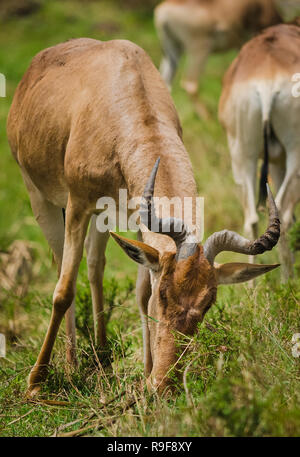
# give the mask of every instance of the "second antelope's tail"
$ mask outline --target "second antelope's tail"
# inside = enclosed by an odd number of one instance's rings
[[[270,125],[269,120],[265,120],[263,129],[264,141],[264,155],[263,162],[260,173],[259,196],[257,207],[264,206],[266,201],[267,195],[267,188],[266,184],[268,183],[269,163],[269,144],[271,128]]]
[[[270,81],[260,84],[258,91],[260,96],[263,124],[263,137],[264,151],[263,162],[260,173],[259,195],[257,207],[264,206],[266,202],[267,196],[267,189],[266,184],[268,183],[269,165],[269,155],[271,142],[273,131],[271,121],[271,114],[277,92],[273,84]]]

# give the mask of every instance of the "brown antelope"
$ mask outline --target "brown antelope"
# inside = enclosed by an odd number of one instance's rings
[[[166,0],[155,8],[155,24],[161,43],[164,55],[161,64],[160,71],[169,88],[176,72],[180,57],[185,52],[187,56],[187,68],[181,84],[194,101],[196,110],[200,116],[207,117],[208,113],[204,105],[197,97],[199,78],[204,70],[205,64],[209,55],[215,52],[222,52],[239,47],[252,35],[266,27],[282,22],[281,17],[275,7],[275,0]]]
[[[282,225],[282,233],[279,248],[282,265],[283,279],[287,279],[292,274],[293,257],[288,246],[286,234],[292,223],[295,206],[300,199],[300,145],[298,124],[300,116],[300,99],[293,96],[293,75],[300,72],[300,29],[293,25],[279,25],[268,29],[245,45],[225,75],[219,109],[220,119],[226,130],[231,154],[234,179],[242,188],[245,219],[245,234],[251,239],[256,237],[258,217],[255,200],[258,157],[264,157],[260,188],[260,204],[265,198],[265,185],[269,169],[277,193],[276,204],[281,215]]]
[[[102,42],[90,39],[75,39],[40,52],[33,60],[17,89],[9,115],[7,129],[11,150],[19,165],[30,196],[33,211],[53,251],[58,264],[59,278],[53,297],[53,310],[47,333],[36,363],[29,376],[28,395],[36,395],[45,376],[51,353],[60,324],[66,312],[68,345],[67,359],[73,362],[75,357],[74,301],[76,280],[90,218],[91,226],[86,240],[88,273],[92,295],[96,342],[105,345],[105,326],[103,312],[102,283],[105,260],[104,253],[109,234],[96,231],[96,201],[102,196],[110,196],[117,201],[120,188],[128,189],[130,196],[141,196],[145,187],[141,216],[143,225],[149,226],[149,219],[156,220],[159,234],[144,229],[141,241],[129,240],[115,234],[111,234],[128,255],[139,264],[136,295],[142,318],[145,367],[149,387],[154,386],[160,393],[168,384],[168,371],[176,359],[177,348],[174,341],[173,330],[192,335],[206,312],[215,300],[217,285],[246,281],[273,269],[277,265],[214,264],[215,255],[224,250],[244,253],[261,253],[277,244],[280,228],[275,205],[270,193],[270,222],[266,233],[255,242],[251,242],[232,232],[226,231],[213,234],[202,247],[179,213],[168,220],[156,218],[153,203],[154,181],[156,196],[196,197],[196,187],[191,164],[182,141],[180,124],[170,95],[159,73],[143,50],[130,42],[121,40]],[[161,166],[158,172],[158,162],[153,166],[158,156],[161,156]],[[65,208],[65,230],[62,209]]]

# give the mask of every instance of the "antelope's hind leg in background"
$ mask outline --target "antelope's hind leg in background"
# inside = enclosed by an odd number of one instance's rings
[[[103,281],[105,262],[105,251],[109,235],[108,231],[102,233],[97,230],[96,223],[96,217],[94,214],[91,219],[90,229],[85,242],[85,246],[87,254],[88,277],[91,291],[93,308],[94,329],[95,341],[96,345],[100,347],[104,347],[106,343],[106,335],[104,311],[103,288]]]

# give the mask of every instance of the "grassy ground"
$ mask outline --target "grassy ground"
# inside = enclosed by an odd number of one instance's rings
[[[300,434],[300,417],[299,360],[291,356],[291,336],[299,330],[300,289],[297,280],[280,286],[280,273],[276,271],[259,280],[254,290],[243,286],[220,288],[216,305],[209,312],[197,335],[188,341],[190,352],[186,354],[182,368],[186,380],[184,388],[178,384],[177,395],[171,399],[161,399],[148,395],[144,389],[141,327],[134,294],[135,266],[111,240],[108,247],[105,286],[106,309],[112,311],[108,327],[109,347],[106,353],[99,353],[93,345],[90,333],[92,327],[90,298],[84,261],[81,266],[77,302],[77,322],[80,366],[74,373],[66,373],[64,359],[65,336],[62,328],[57,341],[49,375],[44,390],[45,398],[68,402],[63,407],[28,403],[23,399],[28,373],[37,356],[51,312],[51,296],[55,283],[55,272],[45,240],[33,218],[28,198],[18,168],[10,154],[5,133],[5,121],[15,87],[34,55],[43,48],[73,37],[89,36],[99,39],[127,38],[141,45],[158,65],[161,53],[150,12],[126,9],[115,1],[79,2],[67,1],[47,1],[42,9],[30,16],[12,19],[0,26],[0,71],[7,77],[7,98],[0,100],[0,249],[4,249],[15,239],[29,239],[36,250],[35,278],[25,299],[19,300],[10,293],[0,302],[0,331],[8,336],[7,358],[0,360],[0,436],[48,436],[90,426],[86,434],[104,436],[268,436],[280,435],[295,436]],[[213,114],[212,121],[205,122],[196,118],[189,100],[179,86],[180,71],[176,79],[173,93],[183,126],[185,144],[191,156],[200,194],[205,196],[205,236],[224,227],[242,231],[242,212],[238,191],[233,182],[225,137],[216,117],[218,100],[221,88],[221,77],[235,53],[229,54],[211,57],[201,87],[203,97]],[[277,261],[277,252],[262,255],[262,262]],[[19,329],[9,332],[15,312]],[[223,255],[223,259],[242,259],[237,255]]]

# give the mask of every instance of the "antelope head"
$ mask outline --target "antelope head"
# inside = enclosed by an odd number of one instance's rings
[[[202,321],[206,313],[216,300],[217,286],[221,284],[229,284],[245,282],[274,269],[280,265],[262,265],[243,263],[236,263],[218,264],[214,262],[216,256],[223,251],[228,251],[250,255],[257,255],[271,249],[277,244],[280,234],[280,223],[277,209],[269,187],[268,192],[269,224],[265,233],[255,241],[250,241],[234,232],[226,230],[215,233],[208,238],[203,246],[196,241],[188,226],[182,220],[175,218],[165,219],[157,217],[154,206],[153,196],[156,176],[159,163],[158,159],[146,185],[140,207],[141,222],[148,228],[155,226],[156,232],[169,236],[175,241],[176,252],[160,252],[149,245],[139,241],[131,240],[112,233],[114,238],[131,259],[150,270],[152,290],[147,312],[150,337],[150,347],[152,362],[152,370],[147,381],[148,388],[154,387],[160,394],[170,383],[168,374],[178,358],[178,350],[174,336],[177,332],[190,336],[196,332],[198,323]]]

